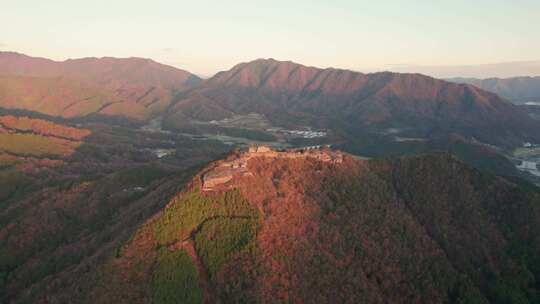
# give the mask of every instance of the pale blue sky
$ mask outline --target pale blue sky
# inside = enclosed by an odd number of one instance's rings
[[[0,0],[0,50],[10,50],[59,60],[90,56],[147,57],[207,76],[241,62],[263,57],[270,57],[323,67],[330,66],[365,71],[370,71],[407,66],[459,66],[517,61],[540,61],[540,0],[396,0],[392,1],[334,0],[215,1],[209,0],[187,1],[159,0],[148,1],[126,0],[15,0]]]

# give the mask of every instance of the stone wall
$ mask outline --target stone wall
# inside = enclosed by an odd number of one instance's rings
[[[323,162],[340,163],[343,161],[343,153],[325,150],[310,149],[306,151],[302,150],[293,150],[285,152],[276,152],[267,147],[263,146],[261,147],[250,147],[248,151],[239,155],[237,158],[223,162],[218,166],[207,173],[203,177],[203,191],[210,191],[215,190],[215,187],[225,184],[233,179],[235,174],[249,174],[247,167],[247,164],[250,159],[259,157],[278,158],[287,158],[291,159],[302,158],[312,158]]]

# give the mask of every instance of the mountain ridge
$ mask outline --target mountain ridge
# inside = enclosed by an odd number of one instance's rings
[[[145,121],[163,115],[166,127],[179,130],[194,121],[211,121],[252,113],[260,114],[277,126],[292,128],[316,128],[354,135],[358,132],[383,133],[387,130],[399,130],[400,136],[421,138],[446,137],[454,133],[469,139],[506,147],[515,147],[527,142],[540,142],[540,135],[532,131],[540,126],[540,122],[528,116],[524,109],[518,108],[496,95],[468,84],[457,84],[418,74],[405,74],[382,72],[366,74],[347,70],[331,68],[321,69],[292,62],[272,59],[262,59],[241,63],[204,81],[190,73],[157,63],[149,59],[133,58],[120,59],[111,57],[72,59],[60,62],[13,53],[0,53],[0,74],[21,75],[27,77],[61,77],[103,90],[108,100],[100,99],[89,113],[87,104],[77,104],[69,114],[59,113],[64,117],[77,117],[93,114],[125,117],[139,121]],[[24,91],[20,94],[0,101],[0,105],[7,104],[10,109],[17,108],[19,100],[24,100]],[[19,106],[25,110],[40,110],[33,105],[40,102],[39,95],[33,104]],[[50,107],[63,100],[49,98]],[[53,83],[48,91],[60,91]]]
[[[88,86],[101,89],[105,95],[110,95],[120,103],[101,113],[106,115],[123,116],[123,111],[130,112],[130,108],[135,108],[139,114],[126,116],[133,118],[145,120],[158,114],[165,110],[170,103],[176,93],[195,85],[202,81],[199,77],[186,71],[158,63],[150,59],[133,57],[127,58],[104,57],[100,58],[93,57],[77,59],[70,59],[63,61],[55,61],[43,58],[38,58],[12,52],[0,52],[0,74],[8,76],[50,78],[65,78],[71,81],[80,82]],[[78,116],[84,116],[88,113],[74,113]],[[58,90],[53,85],[50,90]],[[62,102],[60,99],[54,102]],[[102,99],[100,103],[106,103]]]
[[[230,117],[235,114],[259,113],[278,124],[297,121],[318,128],[331,128],[333,124],[348,124],[347,129],[390,128],[412,129],[421,137],[433,132],[462,133],[468,137],[478,137],[483,141],[500,143],[506,141],[519,142],[520,138],[528,138],[534,141],[540,140],[530,129],[540,124],[528,117],[526,113],[505,100],[492,93],[484,91],[472,85],[451,83],[419,74],[400,74],[385,72],[367,74],[331,68],[320,69],[290,62],[271,59],[259,59],[254,61],[239,64],[227,71],[221,72],[195,88],[188,90],[173,102],[168,120],[174,127],[175,121],[183,121],[186,117],[198,120],[217,120]],[[500,135],[495,134],[490,128],[497,128]],[[519,139],[513,140],[513,135]]]

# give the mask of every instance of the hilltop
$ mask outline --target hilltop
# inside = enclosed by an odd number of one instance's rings
[[[314,159],[324,162],[341,163],[343,160],[343,154],[327,150],[319,150],[319,148],[300,149],[289,151],[284,151],[278,152],[264,146],[258,147],[251,147],[247,152],[234,155],[223,161],[217,162],[213,168],[203,174],[201,187],[202,191],[214,191],[217,189],[225,189],[230,188],[230,181],[237,176],[254,176],[248,169],[248,164],[251,159],[258,158],[263,158],[272,159],[277,161],[283,159]]]
[[[385,161],[363,161],[343,153],[327,150],[276,152],[264,148],[233,154],[204,168],[154,216],[100,266],[88,273],[76,268],[60,281],[52,280],[46,297],[52,300],[81,299],[93,303],[201,303],[228,302],[359,303],[508,303],[516,301],[533,303],[538,300],[540,269],[540,240],[535,228],[540,224],[540,191],[527,184],[480,173],[447,154],[436,154]],[[231,176],[207,187],[203,185],[224,170],[233,170]],[[34,300],[46,295],[37,293]]]

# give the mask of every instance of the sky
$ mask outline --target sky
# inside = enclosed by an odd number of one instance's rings
[[[191,71],[202,76],[210,76],[219,71],[228,69],[238,63],[263,58],[293,61],[311,66],[344,68],[365,72],[388,70],[407,72],[421,72],[438,77],[505,77],[521,75],[540,75],[540,0],[380,0],[376,1],[352,0],[275,0],[271,1],[221,0],[154,0],[150,1],[128,0],[0,0],[0,50],[21,52],[29,55],[61,60],[71,58],[112,56],[117,57],[144,57]]]

